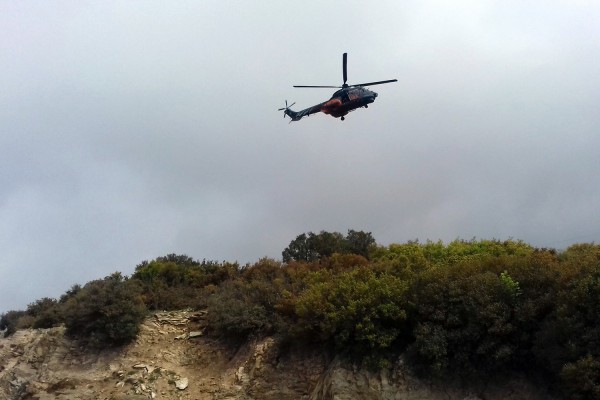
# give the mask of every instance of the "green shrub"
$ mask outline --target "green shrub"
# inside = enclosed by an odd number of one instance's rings
[[[286,294],[291,287],[290,278],[280,262],[267,258],[262,258],[257,262],[242,269],[236,279],[231,279],[214,288],[213,292],[208,299],[208,317],[211,330],[213,334],[226,338],[240,340],[250,335],[254,335],[280,333],[286,329],[282,316],[279,312],[286,308]]]
[[[561,379],[567,395],[569,399],[576,400],[595,400],[600,399],[600,361],[589,355],[580,359],[573,363],[569,363],[564,366],[560,374]]]
[[[418,278],[415,284],[413,298],[416,308],[414,335],[415,339],[410,349],[418,365],[434,373],[444,375],[452,371],[459,371],[467,373],[499,370],[515,359],[517,330],[513,320],[516,281],[507,290],[506,283],[497,274],[483,270],[477,263],[467,263],[449,267],[443,267],[431,269]]]
[[[22,317],[26,316],[26,312],[21,310],[12,310],[5,313],[0,316],[0,330],[6,330],[5,334],[8,336],[14,334],[17,330],[21,328],[19,325],[19,321],[23,318]]]
[[[210,329],[212,334],[228,339],[242,340],[252,334],[256,334],[264,332],[270,332],[273,328],[273,319],[274,313],[268,311],[262,301],[257,301],[257,294],[252,292],[254,287],[241,280],[224,282],[208,300],[208,320]]]
[[[198,308],[206,306],[205,287],[218,284],[237,275],[239,267],[237,263],[219,263],[212,261],[194,261],[190,256],[170,254],[164,257],[160,257],[155,260],[142,262],[137,266],[132,278],[141,283],[144,302],[151,309],[163,309],[170,310],[186,308]]]
[[[323,341],[333,341],[338,351],[348,349],[352,354],[371,357],[370,361],[378,362],[390,349],[392,345],[404,332],[408,306],[406,295],[408,284],[396,277],[385,273],[378,275],[366,268],[360,267],[353,270],[336,274],[330,271],[321,271],[313,274],[314,283],[300,295],[296,305],[296,310],[300,323],[304,328],[307,335],[317,334]]]
[[[135,338],[139,330],[139,326],[146,314],[146,309],[141,297],[139,287],[136,282],[126,279],[119,273],[115,273],[101,280],[91,281],[64,303],[63,311],[67,334],[80,338],[93,345],[119,345],[127,343]]]
[[[536,339],[535,351],[540,363],[550,370],[553,374],[558,374],[566,363],[575,363],[587,356],[593,356],[596,360],[600,359],[600,296],[600,263],[596,256],[597,249],[593,247],[578,246],[577,258],[573,259],[571,254],[561,262],[559,282],[559,290],[554,302],[553,311],[542,325]],[[584,253],[583,249],[591,250],[592,254]]]
[[[59,325],[62,321],[61,308],[59,303],[54,299],[46,297],[38,300],[35,302],[28,305],[27,314],[32,316],[34,319],[32,326],[34,328],[50,328]]]

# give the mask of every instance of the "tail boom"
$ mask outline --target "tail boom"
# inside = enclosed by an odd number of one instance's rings
[[[284,114],[290,117],[292,121],[298,121],[304,117],[308,116],[312,114],[317,113],[322,111],[322,105],[324,104],[319,104],[317,105],[316,105],[300,111],[294,111],[287,107],[284,110]]]

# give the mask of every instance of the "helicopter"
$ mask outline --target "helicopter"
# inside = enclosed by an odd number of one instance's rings
[[[318,86],[294,85],[295,88],[336,88],[340,89],[335,92],[330,99],[326,101],[300,111],[294,111],[290,108],[295,102],[289,105],[285,102],[285,107],[277,110],[284,111],[284,119],[286,115],[290,117],[291,121],[297,121],[306,116],[319,112],[339,118],[343,121],[348,113],[362,107],[368,108],[368,104],[373,103],[378,94],[364,87],[394,82],[397,82],[397,79],[356,84],[351,85],[347,84],[347,53],[343,53],[343,82],[342,86]]]

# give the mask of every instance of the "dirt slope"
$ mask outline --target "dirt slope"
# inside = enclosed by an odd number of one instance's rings
[[[203,336],[203,313],[180,311],[155,314],[146,320],[135,343],[122,348],[92,352],[79,347],[78,343],[64,337],[64,328],[19,331],[11,337],[0,340],[0,399],[107,399],[140,399],[145,398],[168,399],[242,399],[265,398],[281,399],[286,392],[289,398],[306,398],[325,367],[325,360],[318,356],[289,361],[296,365],[278,369],[269,364],[278,357],[273,352],[274,340],[269,338],[259,342],[249,343],[236,350]],[[297,369],[310,370],[309,374],[293,384],[282,386],[281,372],[297,374]],[[261,374],[265,367],[274,370],[267,374]]]
[[[204,321],[202,313],[187,311],[155,313],[144,322],[136,342],[122,348],[90,352],[64,336],[64,328],[19,331],[11,337],[0,339],[0,399],[13,400],[31,399],[90,400],[176,399],[205,400],[283,400],[287,399],[334,400],[365,399],[452,400],[551,399],[547,393],[522,379],[516,379],[500,385],[446,385],[442,387],[425,383],[411,376],[401,360],[392,368],[375,374],[343,365],[339,360],[328,361],[317,349],[304,349],[280,354],[277,344],[272,338],[247,343],[235,350],[203,335]]]

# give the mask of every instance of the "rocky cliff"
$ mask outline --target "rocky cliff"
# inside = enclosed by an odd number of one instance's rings
[[[210,400],[287,399],[332,400],[367,399],[449,400],[552,399],[544,389],[518,377],[500,383],[438,384],[427,383],[412,376],[401,359],[391,368],[374,373],[346,365],[338,359],[330,360],[316,349],[301,349],[281,351],[273,337],[249,342],[235,349],[203,335],[205,315],[197,312],[181,311],[156,313],[145,321],[135,342],[123,348],[92,351],[65,337],[63,328],[19,331],[9,338],[0,339],[0,399],[15,400],[28,399],[99,400],[170,399]]]

